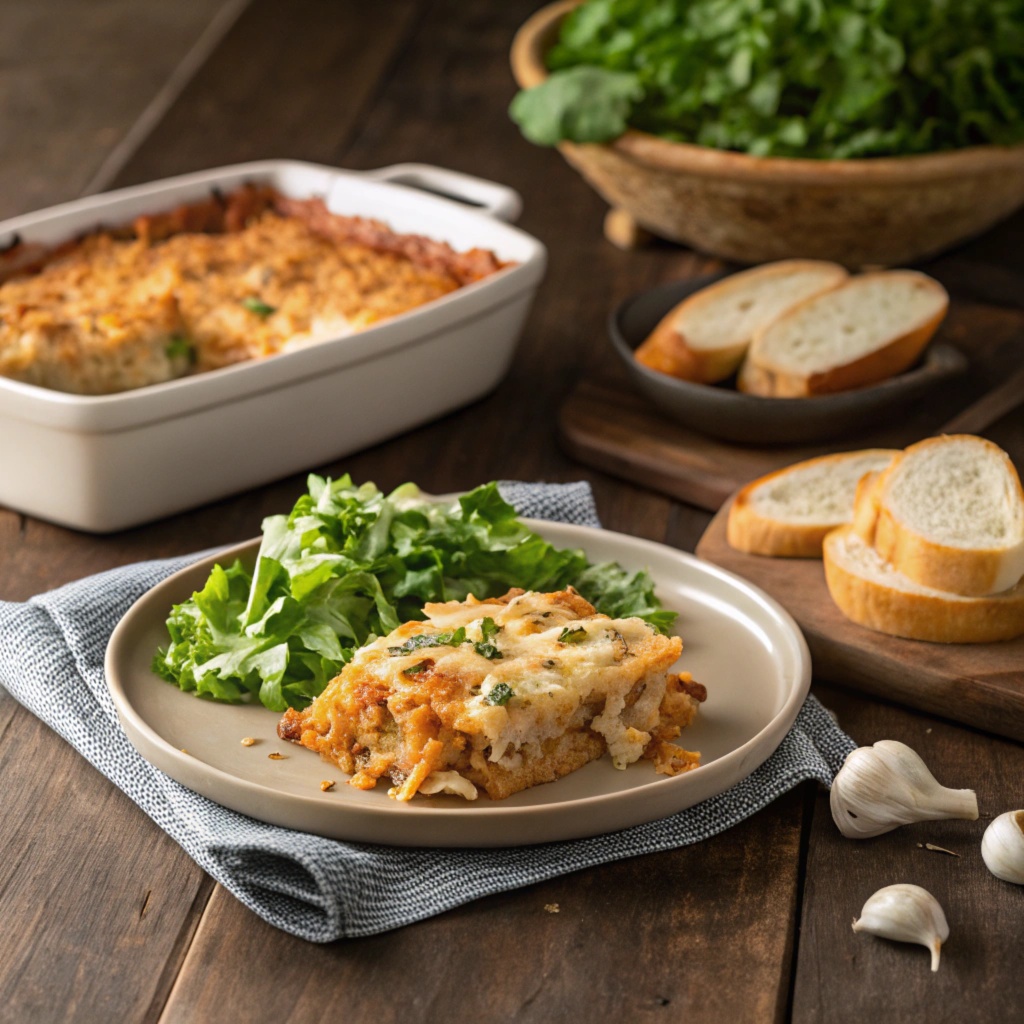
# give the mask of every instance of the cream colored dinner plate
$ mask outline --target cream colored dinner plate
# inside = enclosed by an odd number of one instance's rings
[[[556,841],[615,831],[670,815],[727,790],[755,770],[777,747],[792,724],[809,689],[811,672],[807,646],[795,622],[770,596],[741,578],[672,548],[604,530],[527,519],[528,526],[559,547],[582,547],[592,562],[616,560],[629,569],[649,568],[663,603],[681,614],[675,627],[685,646],[676,670],[688,671],[709,690],[707,701],[679,743],[702,754],[702,767],[672,778],[657,775],[649,761],[616,771],[607,756],[557,781],[493,802],[483,795],[471,804],[455,796],[417,797],[405,804],[389,798],[384,784],[369,792],[345,786],[347,776],[312,752],[276,738],[278,714],[258,705],[221,705],[181,691],[154,675],[149,667],[156,647],[167,643],[165,620],[171,605],[184,600],[203,585],[214,562],[256,558],[259,540],[246,542],[174,574],[137,601],[114,630],[106,654],[107,681],[123,725],[133,745],[151,763],[187,787],[223,805],[266,822],[339,839],[411,846],[492,847]],[[335,788],[321,792],[322,780],[335,780]],[[249,735],[259,742],[247,748],[239,741]]]

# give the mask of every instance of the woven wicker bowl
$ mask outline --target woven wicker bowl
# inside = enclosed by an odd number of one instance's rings
[[[631,129],[611,144],[561,144],[561,153],[614,208],[609,223],[621,229],[613,239],[622,242],[621,227],[634,223],[658,236],[690,245],[712,254],[747,264],[795,256],[829,259],[854,267],[911,263],[936,254],[992,226],[1024,204],[1024,146],[984,146],[930,155],[840,161],[757,157],[666,140]],[[534,87],[549,76],[543,57],[553,42],[563,17],[581,0],[566,0],[543,7],[521,27],[512,46],[511,63],[516,80],[522,88]]]

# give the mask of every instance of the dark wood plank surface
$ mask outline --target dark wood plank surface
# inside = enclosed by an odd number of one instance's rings
[[[820,559],[770,558],[732,549],[727,540],[728,502],[716,515],[695,550],[703,558],[752,581],[780,602],[801,626],[812,655],[816,677],[850,685],[859,690],[1019,740],[1024,740],[1024,636],[996,644],[938,644],[893,637],[863,627],[847,619],[831,599]]]
[[[0,911],[7,926],[0,938],[0,1021],[277,1021],[330,1019],[431,1021],[458,1014],[529,1020],[692,1020],[722,1022],[832,1019],[816,985],[848,952],[848,935],[820,924],[862,897],[821,874],[832,864],[814,853],[843,846],[807,786],[708,844],[602,867],[468,905],[427,922],[371,939],[315,947],[268,927],[210,880],[146,818],[67,746],[0,692],[0,767],[13,784],[0,788]],[[504,113],[514,90],[506,61],[511,35],[538,2],[302,0],[286,5],[254,0],[115,179],[124,184],[237,160],[286,155],[364,169],[409,159],[430,161],[507,182],[527,201],[522,225],[550,246],[550,271],[508,377],[494,394],[470,408],[325,469],[392,486],[410,478],[439,493],[498,477],[592,481],[604,525],[692,550],[708,521],[706,513],[577,465],[556,445],[557,408],[584,373],[614,378],[617,368],[603,333],[607,308],[637,290],[721,266],[681,248],[659,244],[635,253],[619,252],[600,237],[604,206],[555,153],[525,145]],[[253,537],[264,515],[288,508],[304,485],[298,475],[233,499],[111,537],[90,537],[0,511],[0,598],[19,599],[110,566]],[[1012,229],[1002,228],[964,252],[970,278],[985,282],[984,265],[1000,269],[1004,283],[1024,266]],[[967,770],[991,741],[963,729],[945,725],[949,741],[936,753]],[[884,843],[831,854],[856,858],[861,884],[890,882]],[[1021,982],[1004,971],[1000,979],[1010,996],[961,1002],[958,1020],[988,1020],[1010,998],[1022,999]],[[891,720],[871,717],[872,702],[826,692],[845,717],[867,707],[858,739],[881,739]],[[916,1005],[922,1019],[943,1019],[951,998],[935,999],[925,985]],[[989,907],[980,888],[963,935],[974,935]],[[1008,416],[990,435],[1005,445],[1024,433]],[[73,173],[63,148],[53,176]],[[1003,903],[994,926],[1009,934]]]
[[[178,0],[172,5],[159,0],[95,0],[74,5],[65,0],[37,0],[4,5],[0,41],[0,219],[74,198],[95,187],[113,153],[163,90],[209,29],[212,35],[203,42],[214,45],[217,33],[240,7],[239,0]]]
[[[300,0],[278,3],[253,0],[213,56],[191,81],[175,105],[112,182],[114,188],[205,168],[257,159],[280,157],[329,163],[345,151],[367,112],[367,102],[379,89],[424,9],[413,0],[383,0],[379,2]]]
[[[688,850],[647,855],[577,873],[514,892],[492,896],[392,934],[316,947],[274,931],[218,888],[162,1019],[168,1024],[216,1024],[333,1022],[341,1006],[349,1024],[460,1019],[574,1024],[580,1020],[655,1021],[776,1021],[783,1013],[787,987],[763,982],[787,975],[793,935],[784,922],[794,921],[803,800],[803,790],[792,793],[728,833]],[[210,971],[210,964],[234,963],[231,971]],[[267,971],[268,956],[280,968]]]
[[[165,1001],[213,887],[213,881],[125,796],[44,725],[0,689],[0,819],[3,823],[0,863],[0,909],[5,925],[0,951],[0,1021],[100,1020],[153,1021]]]
[[[980,841],[990,819],[1004,810],[1024,806],[1024,747],[841,690],[821,687],[816,691],[855,740],[866,745],[883,738],[902,740],[920,753],[943,785],[977,790],[981,820],[918,823],[870,840],[845,841],[831,821],[828,793],[823,790],[817,796],[811,828],[793,1013],[794,1024],[861,1024],[865,1021],[1014,1021],[1021,1017],[1021,959],[1024,949],[1020,923],[1024,912],[1024,888],[998,880],[986,870],[980,854]],[[854,933],[850,926],[866,899],[881,887],[901,881],[921,885],[940,901],[950,925],[950,938],[943,947],[939,972],[931,974],[926,949]],[[957,857],[919,847],[926,842],[952,850]]]

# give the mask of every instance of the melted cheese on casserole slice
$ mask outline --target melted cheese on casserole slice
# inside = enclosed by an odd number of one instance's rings
[[[479,785],[495,798],[559,777],[608,751],[616,768],[624,768],[648,752],[669,775],[696,766],[700,758],[669,743],[692,718],[704,689],[668,672],[683,648],[680,639],[662,636],[640,618],[613,619],[600,615],[573,589],[555,593],[510,591],[503,599],[426,605],[426,621],[409,622],[363,648],[306,711],[288,711],[278,729],[282,737],[299,741],[355,775],[351,784],[368,789],[385,773],[397,784],[392,794],[407,800],[417,791],[469,793],[459,781]]]

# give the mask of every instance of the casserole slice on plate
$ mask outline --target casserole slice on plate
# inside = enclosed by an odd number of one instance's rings
[[[693,719],[707,692],[688,676],[669,673],[683,648],[679,638],[662,636],[640,618],[614,619],[600,614],[572,588],[552,594],[510,590],[502,599],[426,604],[427,621],[408,622],[364,647],[306,710],[286,712],[277,729],[281,737],[302,744],[352,775],[349,785],[370,790],[386,774],[394,785],[389,794],[404,802],[416,795],[448,792],[476,800],[478,787],[496,800],[567,774],[608,752],[615,767],[624,768],[644,757],[655,761],[657,771],[671,776],[698,767],[701,755],[684,750],[672,742]]]

